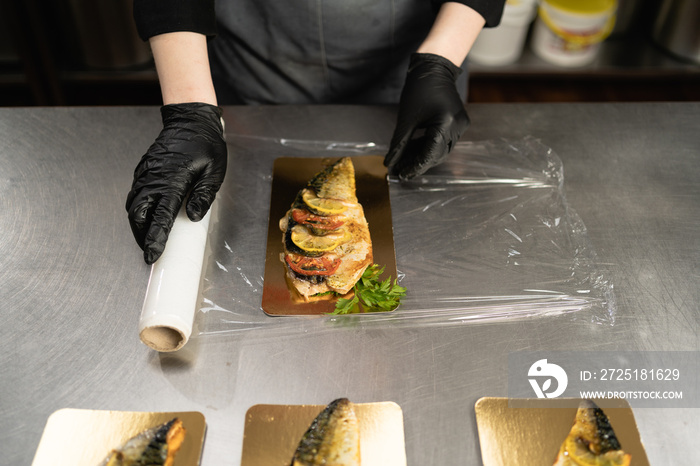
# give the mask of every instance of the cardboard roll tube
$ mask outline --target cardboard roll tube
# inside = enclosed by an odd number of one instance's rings
[[[156,351],[163,352],[177,351],[187,343],[192,331],[196,310],[210,220],[211,209],[200,222],[193,222],[186,216],[184,204],[176,219],[161,257],[153,264],[139,323],[139,332],[141,341]]]

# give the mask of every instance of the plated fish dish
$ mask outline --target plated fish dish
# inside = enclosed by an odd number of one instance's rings
[[[567,437],[562,444],[554,466],[629,466],[632,456],[624,452],[606,415],[593,401],[583,399],[577,411],[574,424]]]
[[[299,191],[290,208],[279,223],[284,249],[280,259],[286,268],[286,277],[291,289],[304,301],[331,298],[349,293],[373,261],[372,244],[368,225],[363,209],[356,196],[354,165],[349,157],[345,157],[330,165],[318,173]]]
[[[142,465],[159,466],[172,466],[174,459],[184,440],[186,431],[180,419],[175,418],[167,422],[142,432],[130,439],[122,446],[111,451],[100,466],[138,466]]]
[[[333,401],[315,418],[301,439],[292,459],[291,466],[361,466],[359,422],[355,413],[353,403],[344,397]]]

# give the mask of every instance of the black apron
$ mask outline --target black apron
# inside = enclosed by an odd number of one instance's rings
[[[218,35],[209,43],[211,67],[219,104],[319,104],[323,103],[356,104],[393,104],[398,102],[410,56],[425,38],[436,16],[428,0],[217,0]],[[463,83],[460,88],[466,89],[466,73],[462,73]]]

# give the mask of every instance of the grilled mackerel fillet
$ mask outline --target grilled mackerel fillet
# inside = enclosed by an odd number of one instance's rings
[[[373,261],[372,247],[369,229],[362,206],[358,203],[355,186],[355,172],[351,159],[346,157],[339,160],[314,176],[298,194],[290,209],[280,221],[279,226],[283,233],[284,252],[279,259],[286,265],[288,282],[306,302],[316,296],[333,292],[343,295],[350,291],[366,269]]]
[[[180,419],[175,418],[165,423],[144,431],[129,440],[118,449],[113,449],[100,466],[140,466],[144,465],[155,466],[172,466],[176,454],[184,440],[185,430]]]
[[[623,451],[606,415],[595,403],[589,400],[583,400],[577,411],[574,424],[561,447],[554,466],[629,466],[632,457]]]
[[[292,459],[291,466],[360,466],[360,441],[359,424],[351,402],[345,398],[340,398],[330,403],[314,420],[302,438]]]

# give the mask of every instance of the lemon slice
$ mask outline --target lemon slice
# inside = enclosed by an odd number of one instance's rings
[[[348,208],[340,201],[335,199],[321,198],[317,197],[313,190],[305,189],[302,194],[302,198],[304,202],[309,208],[313,212],[320,215],[336,215],[343,212]]]
[[[309,229],[301,225],[296,225],[292,228],[291,237],[292,242],[300,248],[309,252],[325,252],[330,251],[349,240],[351,236],[350,232],[342,228],[335,232],[322,236],[317,236],[312,234]]]

